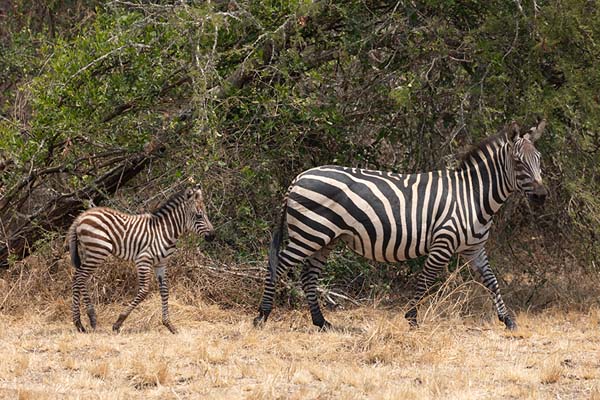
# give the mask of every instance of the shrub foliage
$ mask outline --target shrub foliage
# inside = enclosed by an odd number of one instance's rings
[[[176,187],[190,180],[203,182],[223,246],[230,247],[238,260],[262,259],[284,190],[296,173],[315,165],[332,163],[409,172],[453,167],[456,155],[513,119],[529,125],[542,116],[550,121],[547,133],[539,145],[544,157],[545,178],[552,194],[545,210],[535,215],[518,199],[499,218],[497,245],[521,246],[524,231],[534,231],[559,248],[569,248],[585,266],[598,265],[598,238],[600,234],[600,75],[600,10],[595,2],[580,0],[560,1],[358,1],[334,2],[318,0],[178,2],[174,4],[115,1],[107,3],[79,0],[32,5],[23,0],[15,0],[4,6],[0,42],[0,212],[5,245],[25,225],[39,226],[36,235],[26,238],[25,248],[3,252],[5,258],[20,258],[50,233],[62,231],[74,212],[93,204],[108,204],[132,211],[151,209]],[[44,206],[57,199],[79,201],[62,225],[39,221]],[[126,180],[110,186],[100,178],[129,171],[139,155],[147,156]],[[353,272],[365,270],[365,264],[351,264]],[[332,263],[343,274],[348,268]]]

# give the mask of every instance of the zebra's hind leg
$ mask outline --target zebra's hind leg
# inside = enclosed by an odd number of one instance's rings
[[[326,261],[326,259],[331,250],[331,245],[330,245],[323,248],[308,258],[304,264],[301,277],[303,290],[307,300],[313,324],[319,327],[323,331],[331,329],[332,325],[327,321],[325,319],[321,311],[317,294],[318,278]]]
[[[92,329],[96,329],[96,314],[87,289],[87,283],[89,278],[95,267],[83,263],[80,267],[76,268],[73,280],[73,285],[72,289],[73,293],[73,297],[72,312],[74,324],[79,332],[86,332],[81,322],[80,311],[80,298],[83,297],[83,299]]]
[[[480,279],[484,286],[491,292],[499,320],[504,323],[507,329],[512,330],[517,330],[517,324],[510,315],[502,298],[496,278],[490,267],[488,259],[484,248],[482,246],[481,248],[462,252],[461,254],[465,256],[470,263],[472,269],[479,273]]]
[[[78,268],[75,273],[75,277],[73,278],[72,289],[72,319],[74,324],[76,328],[79,332],[86,332],[81,321],[80,304],[80,299],[81,293],[79,289],[79,280],[80,271]]]
[[[155,274],[158,280],[159,290],[161,298],[162,316],[162,323],[171,333],[176,334],[177,330],[170,321],[169,313],[168,308],[168,284],[164,266],[162,265],[155,268]]]
[[[138,277],[138,283],[139,287],[136,296],[126,308],[125,311],[120,314],[117,320],[113,325],[113,331],[118,332],[125,320],[137,305],[143,301],[149,292],[149,285],[150,271],[152,264],[151,260],[148,258],[139,258],[136,262]]]
[[[287,247],[278,253],[276,263],[274,276],[268,275],[265,282],[265,287],[259,310],[259,314],[253,321],[255,327],[262,327],[266,321],[272,309],[275,292],[275,286],[278,276],[284,276],[288,269],[303,262],[306,258],[314,252],[314,250],[307,250],[306,247],[299,246],[298,241],[295,237],[290,237],[290,242]]]
[[[278,263],[276,269],[276,273],[274,277],[268,274],[265,281],[265,286],[259,309],[259,315],[253,319],[253,325],[258,328],[262,327],[266,322],[271,312],[272,311],[275,293],[275,286],[277,281],[277,277],[285,274],[290,264],[286,260],[285,262],[281,260],[281,252],[278,258]]]
[[[454,251],[447,244],[433,246],[427,258],[423,269],[417,278],[415,293],[409,304],[410,308],[405,316],[411,327],[417,327],[417,305],[431,288],[440,272],[449,261]]]

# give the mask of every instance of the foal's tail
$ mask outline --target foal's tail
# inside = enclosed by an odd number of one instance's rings
[[[68,241],[69,250],[72,263],[76,269],[80,268],[81,264],[81,260],[79,255],[78,246],[78,240],[77,235],[76,228],[78,224],[78,219],[76,219],[70,227],[68,231],[66,240]]]

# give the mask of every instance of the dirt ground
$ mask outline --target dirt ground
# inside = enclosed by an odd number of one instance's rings
[[[254,312],[242,309],[223,309],[215,305],[188,306],[171,299],[172,319],[181,332],[171,335],[160,323],[160,301],[156,293],[133,313],[120,334],[113,334],[110,328],[122,307],[116,306],[98,306],[99,328],[95,333],[77,334],[70,321],[68,302],[17,316],[0,313],[0,398],[38,399],[71,398],[129,399],[134,398],[201,399],[469,399],[600,399],[600,310],[582,312],[547,311],[538,315],[518,314],[520,330],[513,334],[507,332],[500,323],[489,318],[449,318],[425,321],[418,330],[410,330],[400,311],[362,307],[325,313],[331,322],[347,329],[323,333],[311,327],[307,312],[276,309],[263,330],[254,329],[251,322]]]

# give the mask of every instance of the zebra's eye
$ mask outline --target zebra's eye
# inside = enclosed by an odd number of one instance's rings
[[[202,219],[203,217],[203,213],[201,212],[197,212],[196,215],[196,219]]]

